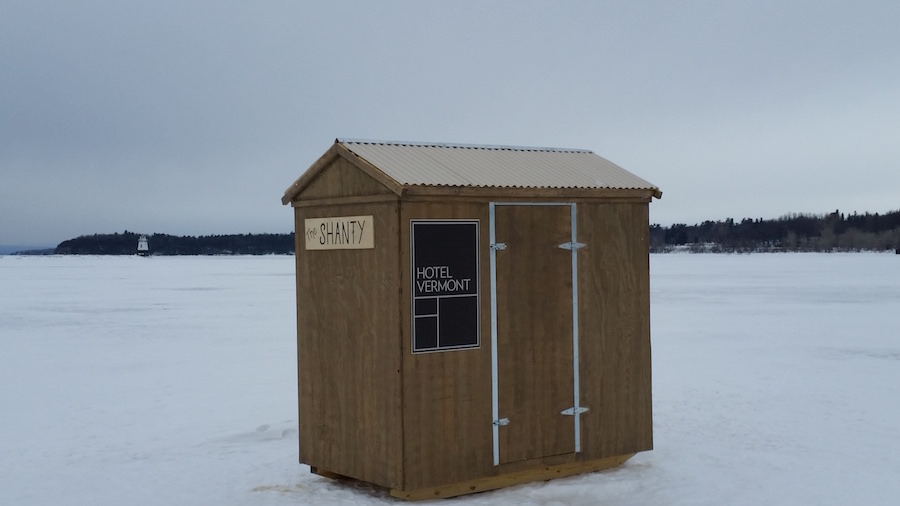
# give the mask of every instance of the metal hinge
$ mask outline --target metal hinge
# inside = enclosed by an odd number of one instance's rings
[[[495,244],[491,244],[490,248],[495,251],[501,250],[505,250],[506,248],[506,244],[504,243],[493,243]]]
[[[572,250],[576,250],[582,248],[586,246],[586,244],[578,242],[566,242],[568,243],[563,243],[557,246],[562,249]]]
[[[494,420],[492,425],[497,426],[504,426],[509,424],[509,419],[507,418],[500,418],[502,419]]]
[[[559,413],[565,415],[573,416],[577,414],[581,414],[590,410],[586,407],[577,406],[575,407],[571,407],[564,410]]]

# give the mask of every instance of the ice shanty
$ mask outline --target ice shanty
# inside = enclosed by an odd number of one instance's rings
[[[344,476],[386,487],[395,496],[408,499],[446,497],[614,467],[652,446],[648,204],[662,194],[656,186],[587,150],[338,140],[287,189],[281,201],[292,206],[295,218],[299,429],[299,459],[317,473],[333,477]]]

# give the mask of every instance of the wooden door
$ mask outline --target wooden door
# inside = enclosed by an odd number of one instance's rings
[[[496,285],[498,413],[504,424],[498,428],[499,464],[575,452],[573,417],[560,413],[573,405],[573,339],[572,260],[571,251],[558,247],[571,241],[571,209],[569,205],[497,205],[495,213],[496,242],[505,245],[496,251]]]

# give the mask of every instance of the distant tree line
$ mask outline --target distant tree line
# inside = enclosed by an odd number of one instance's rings
[[[294,234],[251,234],[195,236],[176,236],[165,234],[157,234],[147,235],[150,255],[243,255],[292,254],[294,250]],[[55,249],[55,254],[94,255],[133,255],[137,253],[137,246],[140,234],[127,231],[123,233],[86,235],[61,242]]]
[[[791,214],[772,220],[746,218],[738,222],[730,218],[723,221],[706,221],[696,225],[675,224],[667,228],[654,223],[650,230],[650,248],[652,252],[686,251],[719,252],[801,251],[810,252],[833,251],[875,251],[894,250],[900,253],[900,210],[883,214],[871,213],[846,215],[838,210],[825,215]]]
[[[893,250],[900,253],[900,210],[882,214],[872,213],[846,215],[837,210],[825,215],[801,214],[790,214],[771,220],[745,218],[738,222],[730,218],[723,221],[705,221],[696,225],[677,224],[667,227],[656,224],[650,226],[650,252],[688,251],[695,252],[762,252],[785,251],[813,252],[830,251],[876,251]],[[294,250],[294,233],[282,234],[242,234],[199,236],[176,236],[165,234],[148,235],[150,255],[239,255],[292,254]],[[28,253],[84,254],[97,255],[132,255],[137,253],[137,243],[141,234],[127,231],[123,233],[85,235],[64,241],[51,251],[42,250]]]

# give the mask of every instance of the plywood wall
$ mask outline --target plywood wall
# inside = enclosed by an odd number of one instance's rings
[[[646,203],[621,204],[584,203],[578,206],[578,239],[587,246],[579,251],[579,267],[580,377],[582,404],[591,408],[582,417],[582,423],[585,458],[602,458],[652,449],[649,269],[648,244],[649,239],[648,208]]]
[[[413,489],[458,482],[489,476],[497,472],[492,465],[492,441],[489,270],[488,256],[488,205],[483,202],[442,200],[438,201],[403,202],[400,221],[402,312],[401,324],[403,348],[404,466],[407,470],[404,488]],[[480,219],[481,348],[420,354],[411,354],[410,273],[410,238],[409,223],[411,219]]]
[[[389,487],[399,487],[402,479],[401,371],[399,288],[401,281],[398,265],[398,203],[369,204],[295,208],[297,245],[298,371],[300,461],[321,469]],[[374,218],[375,248],[309,251],[304,248],[303,225],[305,218],[372,214]]]
[[[501,465],[494,467],[492,452],[489,233],[488,201],[403,201],[400,216],[401,257],[400,261],[403,359],[404,489],[432,487],[548,465],[557,465],[629,454],[652,448],[652,436],[649,313],[649,283],[647,203],[578,202],[578,240],[588,245],[578,252],[581,404],[591,409],[582,416],[582,453],[542,457],[518,462],[502,448],[513,443],[503,435],[510,426],[500,427],[501,457]],[[482,346],[478,349],[413,355],[410,351],[409,277],[409,220],[425,218],[481,219]],[[524,299],[504,301],[507,321],[519,313],[523,321],[536,310]],[[511,399],[518,386],[502,380],[511,377],[501,372],[500,399]],[[548,282],[544,287],[564,292],[558,297],[571,297],[571,283],[565,282],[557,286]],[[519,276],[538,279],[549,274],[542,272],[519,272]],[[552,241],[565,242],[567,231]],[[571,345],[565,354],[571,366]],[[518,345],[513,337],[505,346]],[[573,418],[561,416],[567,423]]]

